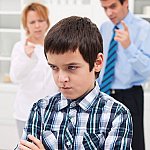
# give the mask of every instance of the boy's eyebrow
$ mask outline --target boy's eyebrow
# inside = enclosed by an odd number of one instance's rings
[[[80,65],[82,63],[73,62],[72,63],[64,64],[63,65],[63,66],[76,65]],[[48,62],[48,65],[54,65],[54,66],[56,65]]]
[[[65,64],[66,66],[69,65],[79,65],[81,63],[73,62],[71,63]]]

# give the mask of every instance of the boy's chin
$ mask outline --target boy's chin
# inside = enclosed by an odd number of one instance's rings
[[[66,99],[74,100],[78,98],[79,97],[67,96],[64,95]]]
[[[66,99],[74,100],[79,98],[80,96],[75,95],[77,96],[73,95],[63,94]]]

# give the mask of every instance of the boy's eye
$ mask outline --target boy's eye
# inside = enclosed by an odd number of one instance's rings
[[[53,70],[57,70],[59,68],[53,65],[50,65],[50,68]]]
[[[77,69],[77,66],[68,66],[69,71],[70,70],[74,70]]]

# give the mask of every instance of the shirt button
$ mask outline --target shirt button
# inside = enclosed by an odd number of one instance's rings
[[[76,105],[75,101],[74,103],[73,101],[70,105],[70,107],[75,107]]]
[[[69,146],[72,144],[69,142],[69,141],[65,144]]]

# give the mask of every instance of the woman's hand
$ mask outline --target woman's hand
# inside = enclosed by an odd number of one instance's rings
[[[26,40],[25,47],[24,48],[25,52],[28,57],[31,57],[34,51],[35,47],[34,45],[30,44],[29,44],[28,40]]]

